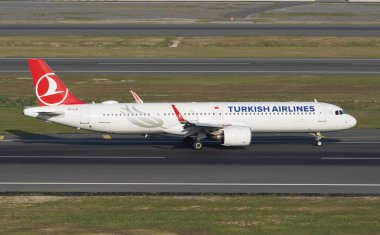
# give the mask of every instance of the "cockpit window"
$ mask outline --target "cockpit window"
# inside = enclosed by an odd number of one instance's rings
[[[335,115],[340,115],[344,114],[344,111],[342,110],[336,110],[335,113]]]
[[[339,115],[339,111],[337,109],[335,112],[335,115]]]
[[[341,115],[344,114],[343,110],[339,110],[339,112]]]

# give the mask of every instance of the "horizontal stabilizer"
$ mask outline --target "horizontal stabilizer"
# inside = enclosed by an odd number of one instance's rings
[[[52,117],[62,115],[64,114],[64,112],[58,111],[42,111],[40,112],[36,112],[40,115],[50,116]]]

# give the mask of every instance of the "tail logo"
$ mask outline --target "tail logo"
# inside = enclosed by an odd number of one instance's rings
[[[46,105],[50,106],[54,105],[58,105],[65,101],[65,98],[66,100],[68,93],[68,89],[60,82],[58,83],[56,82],[60,80],[56,77],[55,73],[48,73],[40,77],[36,83],[35,92],[36,90],[36,95],[39,101]]]

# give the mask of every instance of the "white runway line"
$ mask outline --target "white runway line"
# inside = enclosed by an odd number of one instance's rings
[[[137,186],[323,186],[346,187],[380,187],[380,184],[329,184],[317,183],[313,184],[291,183],[139,183],[117,182],[0,182],[0,185],[114,185]]]
[[[155,64],[160,65],[248,65],[252,63],[246,62],[182,62],[184,63],[178,62],[117,62],[111,63],[113,62],[99,62],[98,65],[157,65]]]
[[[380,157],[321,157],[322,160],[380,160]]]
[[[142,140],[135,141],[133,140],[118,140],[114,139],[110,140],[105,140],[101,139],[95,140],[78,140],[74,139],[70,140],[61,140],[41,139],[30,139],[26,140],[18,139],[10,139],[8,140],[4,140],[1,142],[32,142],[44,144],[45,143],[57,143],[61,144],[70,143],[128,143],[126,144],[133,143],[140,143],[147,144],[152,143],[150,144],[161,143],[179,143],[182,141],[180,140],[176,141],[170,140],[148,140],[150,141]]]
[[[121,156],[114,156],[110,157],[104,156],[72,156],[68,155],[62,156],[34,156],[32,155],[24,156],[20,155],[22,156],[0,156],[0,160],[2,158],[35,158],[54,159],[166,159],[166,157],[148,157],[140,156],[142,157],[136,156],[131,156],[127,157]]]
[[[147,144],[153,144],[163,143],[165,144],[178,143],[182,142],[179,140],[143,140],[143,142],[139,140],[138,141],[134,140],[119,140],[115,139],[109,140],[101,140],[103,139],[95,140],[78,140],[74,139],[70,140],[62,140],[38,139],[34,139],[36,140],[30,139],[26,140],[18,139],[8,139],[0,141],[1,142],[14,142],[16,143],[21,142],[44,143],[58,143],[62,144],[79,143],[107,143],[105,142],[112,143],[120,143],[133,144],[137,143],[142,144],[140,143]],[[342,142],[324,142],[325,145],[342,144],[352,144],[356,145],[365,144],[380,144],[380,141],[344,141]],[[290,141],[292,140],[286,141],[287,140],[281,141],[274,140],[272,141],[258,141],[253,140],[252,144],[268,143],[272,143],[295,144],[295,145],[302,144],[306,144],[310,142],[304,141]],[[212,143],[212,141],[203,141],[206,143]],[[120,149],[126,149],[125,147]],[[128,147],[128,149],[130,148],[132,147]],[[137,148],[132,148],[135,149]],[[143,149],[145,148],[140,148]]]
[[[335,142],[335,144],[380,144],[380,142],[378,141],[374,141],[364,142],[358,141],[354,142],[356,141],[352,141],[350,142]]]

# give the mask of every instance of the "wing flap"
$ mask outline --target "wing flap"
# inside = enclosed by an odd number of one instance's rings
[[[226,126],[229,126],[229,124],[223,124],[215,123],[199,122],[192,122],[194,123],[189,122],[195,126],[199,127],[208,128],[222,128]]]

